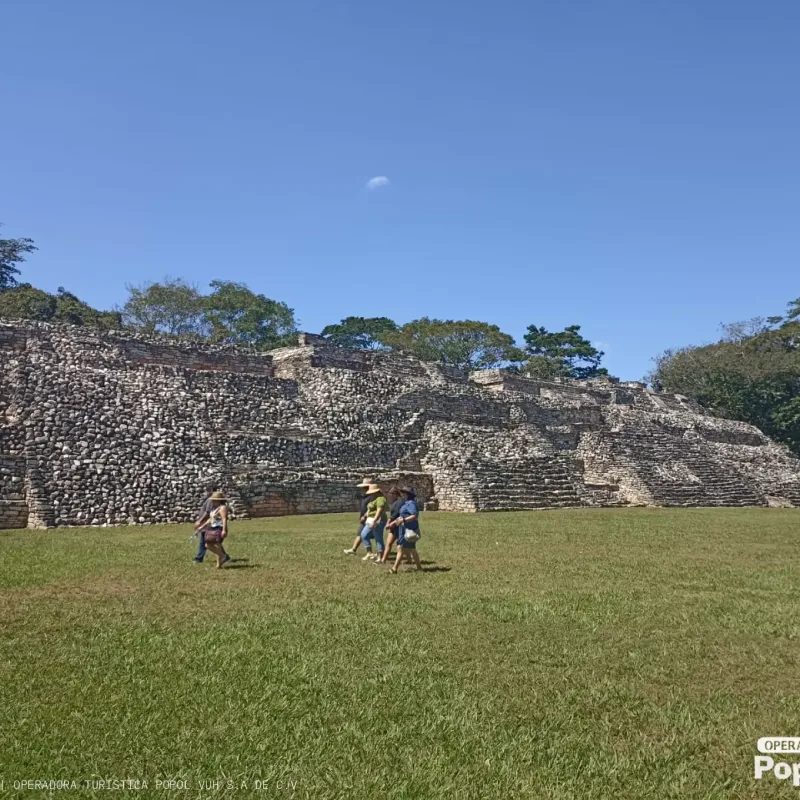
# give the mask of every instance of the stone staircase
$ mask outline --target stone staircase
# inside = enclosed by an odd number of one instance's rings
[[[795,507],[800,507],[800,484],[791,485],[789,484],[779,484],[769,493],[774,497],[778,497],[788,501]]]
[[[474,485],[473,492],[477,511],[519,510],[545,508],[578,507],[586,504],[579,490],[581,482],[579,463],[573,457],[556,455],[548,458],[526,459],[520,462],[512,462],[476,466],[474,473]]]
[[[657,504],[665,506],[691,507],[700,506],[728,507],[765,506],[766,500],[755,484],[726,464],[714,459],[705,446],[696,442],[651,430],[646,432],[647,440],[646,449],[639,437],[627,434],[610,434],[612,441],[611,450],[621,463],[634,463],[638,477],[646,486]],[[652,453],[659,453],[659,461],[652,460]]]

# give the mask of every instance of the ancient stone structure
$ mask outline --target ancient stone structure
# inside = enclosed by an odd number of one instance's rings
[[[607,380],[540,382],[497,371],[463,374],[399,355],[329,348],[319,338],[302,334],[297,346],[263,354],[207,345],[179,344],[169,340],[31,323],[0,323],[3,378],[0,388],[0,527],[125,524],[181,521],[193,518],[207,482],[218,484],[230,494],[237,516],[253,516],[354,510],[356,484],[362,477],[414,483],[427,507],[456,511],[623,505],[751,506],[800,505],[800,460],[747,424],[714,418],[679,396],[651,393],[641,384]]]

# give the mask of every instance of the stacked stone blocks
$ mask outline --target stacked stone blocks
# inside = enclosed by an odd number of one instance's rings
[[[620,505],[733,506],[800,505],[800,461],[750,425],[712,417],[681,396],[651,393],[640,383],[609,380],[543,382],[498,370],[466,374],[395,354],[334,349],[318,337],[302,334],[297,345],[263,354],[196,342],[22,322],[0,322],[0,349],[5,367],[0,396],[0,528],[183,522],[194,517],[207,482],[227,491],[238,517],[352,511],[357,507],[356,483],[366,476],[383,484],[413,483],[426,507],[463,512]]]

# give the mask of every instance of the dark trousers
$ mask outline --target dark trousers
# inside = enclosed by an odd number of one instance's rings
[[[194,560],[198,562],[202,562],[207,551],[204,535],[202,531],[198,534],[199,542],[198,553]],[[224,549],[224,547],[220,542],[220,547],[222,551],[224,560],[228,558],[228,555]]]

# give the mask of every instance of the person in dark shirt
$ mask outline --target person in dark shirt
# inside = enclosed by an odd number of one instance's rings
[[[348,555],[355,555],[362,540],[361,535],[366,518],[369,499],[365,494],[360,500],[360,505],[358,531],[352,546],[350,549],[345,549],[344,553]],[[356,488],[364,490],[371,485],[370,481],[364,479]]]
[[[199,537],[198,552],[193,561],[198,564],[203,562],[207,549],[204,535],[199,526],[200,522],[208,518],[215,505],[210,496],[217,491],[216,486],[210,485],[206,487],[206,497],[196,518],[195,523],[195,535]],[[230,556],[226,553],[221,543],[219,544],[223,554],[223,564],[227,563],[231,560]]]
[[[401,520],[399,519],[400,513],[404,500],[398,487],[394,486],[389,491],[388,495],[391,502],[386,529],[387,534],[385,546],[382,557],[378,563],[386,564],[390,554],[392,546],[398,537]]]

